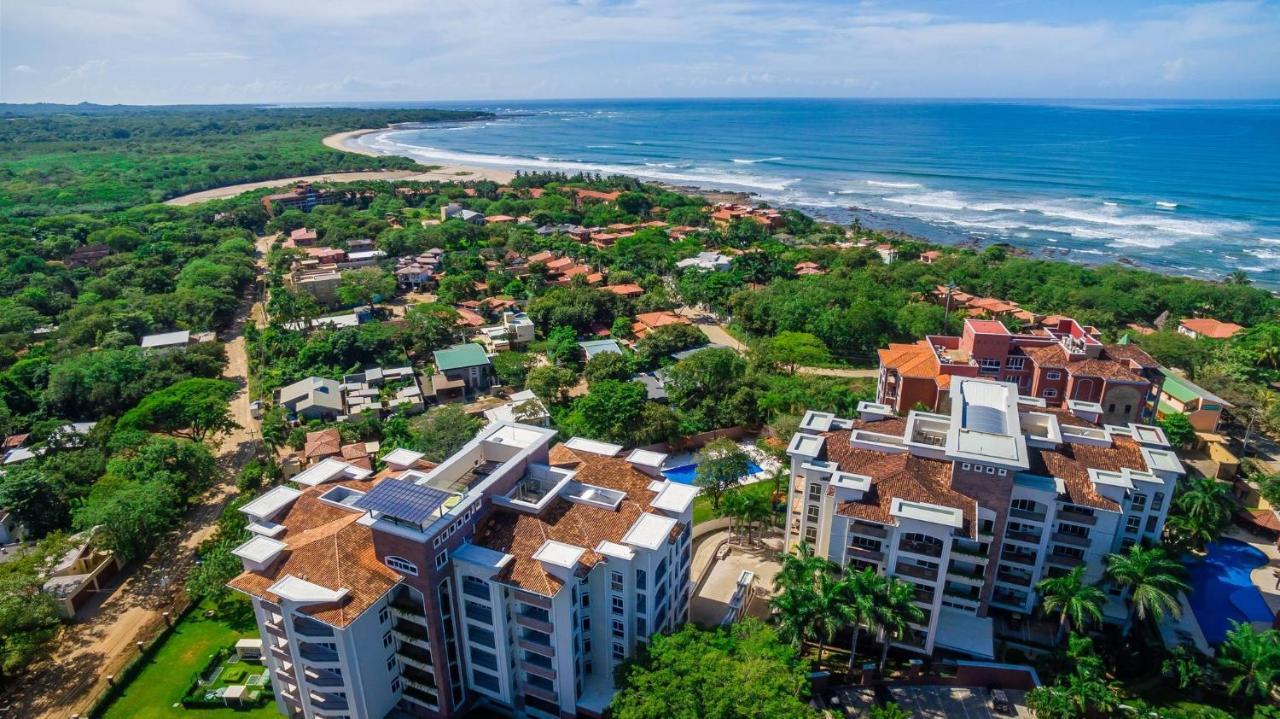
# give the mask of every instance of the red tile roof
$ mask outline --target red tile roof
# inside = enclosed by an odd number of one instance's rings
[[[1236,324],[1209,318],[1193,318],[1180,321],[1181,326],[1199,335],[1213,339],[1227,339],[1246,328]]]
[[[304,448],[304,458],[326,457],[339,454],[341,446],[341,436],[337,428],[329,428],[307,433]]]

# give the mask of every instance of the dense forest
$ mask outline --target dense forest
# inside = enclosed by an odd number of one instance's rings
[[[0,214],[25,218],[72,212],[99,213],[119,210],[221,185],[328,172],[379,169],[414,169],[418,163],[402,157],[366,157],[324,147],[317,139],[331,133],[363,127],[376,128],[395,123],[425,123],[476,119],[486,113],[433,110],[379,110],[331,108],[278,108],[235,106],[182,106],[147,108],[90,106],[0,105]]]

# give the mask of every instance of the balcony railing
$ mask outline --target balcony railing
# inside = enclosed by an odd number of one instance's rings
[[[887,528],[877,525],[857,523],[851,523],[849,526],[849,531],[855,534],[882,539],[887,537]]]
[[[980,590],[973,588],[962,589],[948,586],[943,589],[944,596],[971,602],[980,602]]]
[[[1029,587],[1031,584],[1031,577],[1026,575],[1019,575],[1008,572],[1001,571],[996,574],[997,580],[1006,583]]]
[[[1009,515],[1018,519],[1037,522],[1044,522],[1046,517],[1045,512],[1036,512],[1020,509],[1009,509]]]
[[[305,660],[309,662],[326,663],[338,662],[338,655],[336,651],[331,650],[324,648],[312,646],[304,643],[300,647],[299,654]]]
[[[436,689],[436,679],[432,674],[413,667],[404,667],[402,670],[402,676],[407,680],[421,687],[432,689]]]
[[[847,547],[847,557],[854,558],[870,561],[879,562],[884,560],[884,555],[883,551],[877,551],[858,546]]]
[[[407,595],[402,594],[391,602],[391,606],[394,610],[416,614],[425,614],[425,608],[423,604],[412,599]]]
[[[302,636],[322,638],[328,638],[333,636],[333,629],[326,625],[313,620],[295,619],[293,628],[296,633]]]
[[[1005,534],[1008,539],[1029,544],[1039,544],[1041,539],[1041,535],[1037,533],[1008,529]]]
[[[1090,545],[1090,537],[1060,532],[1052,534],[1052,540],[1054,543],[1065,544],[1080,547],[1086,547]]]
[[[942,547],[941,543],[934,543],[923,541],[903,539],[899,542],[899,549],[921,555],[935,557],[940,557],[942,553]]]
[[[404,696],[414,701],[429,707],[434,708],[438,707],[438,697],[416,688],[412,686],[407,686],[403,691]]]
[[[403,620],[397,620],[393,626],[394,631],[413,640],[426,642],[430,640],[429,634],[426,628],[419,623]]]
[[[1048,564],[1057,567],[1071,569],[1083,563],[1083,558],[1057,554],[1050,554],[1047,559]]]
[[[555,656],[555,651],[554,647],[548,644],[544,644],[536,643],[523,638],[517,640],[517,646],[521,649],[546,656]]]
[[[953,563],[948,568],[948,575],[957,576],[980,581],[985,578],[985,572],[980,569],[966,569]]]
[[[1086,514],[1069,510],[1062,510],[1057,513],[1057,519],[1087,526],[1092,526],[1096,523],[1097,519],[1095,515]]]
[[[936,581],[938,574],[937,569],[903,563],[899,563],[895,569],[895,573],[905,576],[931,581]]]
[[[428,666],[432,666],[432,657],[431,652],[415,644],[404,643],[400,645],[396,653],[403,658]]]
[[[1001,555],[1001,561],[1007,561],[1030,566],[1034,566],[1036,562],[1036,556],[1032,554],[1006,552]]]
[[[518,665],[521,670],[527,673],[545,678],[554,681],[557,676],[555,669],[541,666],[525,660],[521,660]]]
[[[550,623],[528,615],[522,612],[515,613],[515,620],[516,624],[533,629],[546,634],[551,634],[554,630],[554,626]]]

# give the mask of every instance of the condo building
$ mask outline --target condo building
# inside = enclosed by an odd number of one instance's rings
[[[1035,583],[1084,565],[1086,582],[1102,580],[1106,556],[1136,543],[1159,543],[1177,480],[1185,471],[1158,427],[1132,423],[1122,425],[1101,423],[1105,411],[1098,403],[1069,400],[1064,407],[1051,407],[1041,398],[1020,396],[1017,383],[958,376],[950,381],[947,414],[912,410],[902,419],[888,405],[863,402],[856,419],[842,419],[826,413],[808,412],[787,448],[791,459],[790,513],[786,528],[786,547],[808,542],[819,555],[856,570],[867,567],[912,583],[925,618],[896,644],[902,648],[928,654],[940,649],[983,658],[993,657],[993,614],[1030,615],[1037,606]],[[1120,591],[1108,585],[1107,619],[1122,622],[1127,614]]]
[[[920,406],[945,413],[951,383],[958,377],[977,377],[1015,384],[1021,394],[1039,398],[1049,406],[1063,406],[1070,401],[1094,402],[1102,407],[1101,421],[1110,425],[1153,421],[1164,379],[1157,362],[1138,347],[1127,344],[1104,344],[1095,329],[1064,317],[1050,317],[1040,328],[1014,333],[997,320],[966,319],[960,336],[933,335],[913,344],[893,344],[879,351],[880,371],[877,388],[877,402],[891,406],[898,415]]]
[[[280,711],[291,718],[380,719],[389,714],[451,718],[480,707],[515,717],[601,716],[612,698],[614,669],[655,633],[670,631],[688,619],[693,487],[664,479],[659,470],[666,455],[576,438],[554,445],[555,430],[504,422],[492,424],[438,467],[407,450],[397,449],[381,458],[385,468],[376,473],[329,457],[244,506],[253,537],[235,550],[245,569],[229,585],[251,597]]]

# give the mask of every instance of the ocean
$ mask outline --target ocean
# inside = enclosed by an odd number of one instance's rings
[[[1258,285],[1280,289],[1280,102],[745,100],[596,100],[430,104],[493,111],[495,120],[372,133],[357,140],[368,149],[410,156],[428,163],[628,174],[666,183],[755,193],[763,200],[844,224],[857,217],[868,226],[908,232],[942,244],[1005,242],[1039,256],[1093,264],[1120,261],[1168,273],[1215,279],[1241,269]]]

